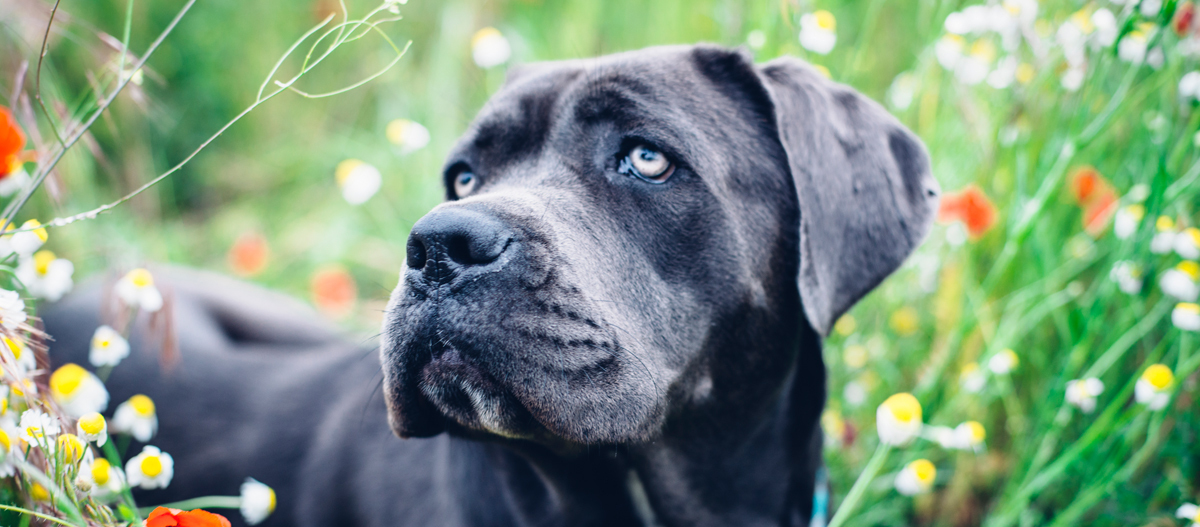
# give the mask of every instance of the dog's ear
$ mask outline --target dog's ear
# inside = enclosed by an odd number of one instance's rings
[[[848,87],[829,80],[798,58],[781,58],[761,66],[757,71],[773,105],[776,129],[786,155],[799,200],[800,218],[799,230],[800,266],[797,281],[804,310],[811,325],[823,335],[828,334],[833,322],[897,268],[929,232],[941,190],[931,174],[928,155],[921,141],[875,102]]]

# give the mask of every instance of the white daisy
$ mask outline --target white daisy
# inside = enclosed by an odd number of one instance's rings
[[[1189,227],[1178,234],[1174,240],[1174,249],[1177,254],[1186,259],[1193,260],[1200,259],[1200,229],[1193,227]]]
[[[836,31],[836,19],[829,11],[819,10],[812,13],[808,13],[801,16],[800,23],[799,42],[805,49],[821,55],[826,55],[835,47],[837,38]]]
[[[1175,377],[1170,368],[1162,364],[1153,364],[1144,371],[1135,385],[1135,398],[1138,403],[1147,405],[1150,410],[1156,411],[1165,408],[1170,399],[1170,389]]]
[[[125,467],[126,479],[131,487],[140,487],[147,490],[167,487],[173,477],[173,460],[172,456],[155,447],[147,445],[143,447],[143,451],[128,460]]]
[[[6,335],[0,337],[0,341],[4,346],[13,356],[19,369],[23,373],[31,372],[37,368],[35,353],[19,340],[14,340]]]
[[[26,321],[25,304],[17,292],[8,290],[0,289],[0,322],[7,330],[13,330]]]
[[[1004,375],[1009,373],[1019,365],[1019,359],[1016,353],[1010,349],[1004,349],[992,356],[988,361],[988,368],[994,375]]]
[[[1129,261],[1122,260],[1115,263],[1109,275],[1110,279],[1116,282],[1120,290],[1125,293],[1130,295],[1140,293],[1143,283],[1142,273],[1137,264]]]
[[[389,141],[400,148],[400,154],[407,154],[424,148],[430,141],[431,137],[429,131],[424,126],[417,122],[406,119],[397,119],[390,122],[386,128],[385,134]]]
[[[240,511],[243,517],[249,525],[256,525],[265,520],[276,509],[276,495],[274,489],[252,478],[246,478],[240,489]]]
[[[1179,507],[1176,512],[1176,517],[1192,523],[1190,527],[1200,527],[1200,508],[1196,504],[1186,503]]]
[[[127,306],[141,309],[148,312],[156,312],[163,307],[163,298],[155,284],[153,276],[146,268],[137,268],[130,271],[116,283],[114,290],[119,299]]]
[[[1200,294],[1200,289],[1197,285],[1197,281],[1200,277],[1200,265],[1192,261],[1183,261],[1175,267],[1164,272],[1160,280],[1160,286],[1165,294],[1186,302],[1194,302]]]
[[[480,67],[487,69],[500,65],[508,61],[511,55],[511,47],[508,41],[500,31],[493,27],[485,27],[476,32],[472,38],[472,56],[475,63]]]
[[[27,258],[39,249],[48,239],[48,232],[35,218],[21,224],[20,229],[33,229],[31,230],[0,236],[0,258],[5,257],[15,252],[20,257]],[[5,230],[17,230],[10,227]]]
[[[1172,311],[1172,321],[1173,325],[1182,330],[1194,332],[1200,331],[1200,305],[1193,303],[1178,303]]]
[[[1095,410],[1096,404],[1096,397],[1100,395],[1104,390],[1104,386],[1103,382],[1096,378],[1081,379],[1068,381],[1066,388],[1065,398],[1068,403],[1079,408],[1085,413],[1091,413]]]
[[[922,407],[915,397],[908,393],[897,393],[885,400],[877,409],[877,432],[882,443],[897,446],[907,445],[920,433],[922,426]]]
[[[139,394],[133,396],[128,400],[120,404],[115,411],[111,423],[112,432],[129,434],[140,442],[148,442],[157,431],[158,423],[154,402],[147,396]]]
[[[93,412],[85,414],[78,419],[77,428],[78,435],[87,441],[95,442],[97,446],[103,446],[108,440],[107,423],[104,417],[99,412]]]
[[[343,197],[350,205],[359,205],[365,202],[375,195],[381,187],[382,179],[380,171],[372,165],[356,159],[348,159],[339,163],[335,171],[335,178],[342,192]]]
[[[897,475],[894,484],[897,491],[906,496],[912,496],[925,493],[931,490],[936,478],[937,468],[929,461],[925,459],[918,459],[906,465]]]
[[[118,498],[125,487],[124,480],[124,474],[117,468],[112,466],[107,459],[97,458],[92,461],[81,464],[78,480],[84,483],[88,487],[87,491],[94,498],[102,502],[110,502]]]
[[[128,342],[119,332],[107,325],[102,325],[96,329],[91,340],[89,352],[89,361],[94,367],[109,366],[115,366],[130,354],[130,346]]]
[[[1174,239],[1177,234],[1174,220],[1166,216],[1160,216],[1155,223],[1156,234],[1151,240],[1149,248],[1152,253],[1157,254],[1164,254],[1171,251],[1174,246]]]
[[[109,395],[102,381],[92,373],[76,364],[68,363],[53,372],[49,380],[50,393],[52,397],[60,406],[66,414],[76,418],[92,412],[100,412],[106,409],[109,399]]]
[[[987,376],[980,367],[978,363],[972,362],[965,365],[960,373],[960,383],[963,389],[970,393],[978,393],[982,391],[986,384]]]
[[[20,438],[32,445],[48,446],[53,444],[53,440],[60,432],[60,427],[57,420],[44,412],[34,409],[29,409],[22,413],[19,425]]]
[[[51,301],[57,301],[72,289],[74,266],[69,260],[57,258],[52,251],[42,250],[34,254],[32,258],[23,259],[16,270],[17,277],[24,284],[31,295]]]
[[[1122,240],[1126,239],[1135,234],[1145,214],[1145,207],[1140,204],[1133,204],[1118,209],[1114,216],[1114,233],[1117,238]]]

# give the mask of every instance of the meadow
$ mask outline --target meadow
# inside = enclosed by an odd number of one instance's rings
[[[153,416],[142,401],[112,401],[101,409],[92,373],[38,370],[45,342],[36,327],[36,306],[91,278],[115,281],[129,308],[157,312],[163,301],[144,265],[170,263],[227,272],[306,299],[364,341],[376,332],[413,223],[445,196],[439,180],[443,157],[514,63],[588,57],[654,45],[704,42],[743,47],[759,61],[797,55],[882,103],[925,141],[944,194],[937,226],[905,266],[837,323],[824,348],[830,379],[821,506],[838,526],[1200,525],[1200,407],[1198,403],[1200,296],[1200,21],[1192,1],[722,0],[459,0],[370,3],[309,0],[293,3],[5,0],[0,9],[0,204],[12,230],[0,238],[0,313],[4,386],[0,391],[0,524],[122,525],[143,519],[155,504],[134,503],[124,484],[145,485],[162,476],[124,468],[132,455],[113,446],[141,432],[136,417]],[[249,482],[242,495],[198,500],[188,505],[217,511],[240,508],[248,520],[268,510],[264,488]],[[104,334],[98,366],[118,367],[127,327]]]

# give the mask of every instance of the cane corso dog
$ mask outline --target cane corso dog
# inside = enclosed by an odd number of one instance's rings
[[[820,341],[837,318],[896,269],[928,232],[939,195],[922,142],[877,104],[793,57],[756,65],[744,51],[702,45],[661,47],[603,57],[517,66],[448,156],[443,175],[447,198],[413,226],[377,347],[348,340],[288,300],[229,279],[169,269],[158,272],[172,296],[181,362],[163,370],[149,337],[134,335],[132,356],[114,370],[109,385],[116,403],[140,391],[158,401],[161,430],[150,442],[175,456],[175,478],[167,489],[137,493],[143,506],[208,494],[235,495],[244,477],[253,476],[277,489],[279,507],[266,525],[334,526],[607,526],[808,525],[821,449],[818,422],[827,391]],[[104,293],[93,286],[45,313],[53,361],[82,363]]]

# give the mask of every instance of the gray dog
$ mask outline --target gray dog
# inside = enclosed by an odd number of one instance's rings
[[[176,456],[176,478],[168,489],[140,493],[139,502],[152,504],[206,494],[233,494],[249,475],[277,488],[280,507],[267,525],[372,526],[808,525],[821,442],[818,422],[826,391],[820,338],[840,315],[899,266],[928,231],[939,195],[923,144],[878,105],[792,58],[757,66],[742,52],[709,46],[655,48],[594,59],[517,67],[449,156],[444,175],[448,199],[413,226],[400,279],[387,311],[379,352],[349,343],[288,301],[234,281],[194,273],[163,271],[173,291],[182,362],[164,372],[142,338],[134,338],[134,354],[114,371],[110,387],[117,402],[140,390],[160,402],[161,433],[150,442]],[[81,362],[98,319],[99,288],[83,291],[45,314],[54,360]]]

